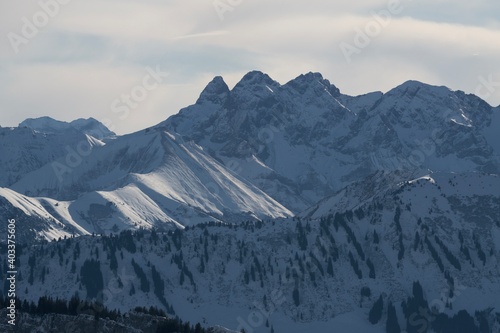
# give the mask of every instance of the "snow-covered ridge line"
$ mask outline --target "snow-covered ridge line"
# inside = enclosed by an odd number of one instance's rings
[[[203,91],[196,103],[156,126],[124,136],[100,138],[95,132],[104,133],[103,125],[92,119],[62,123],[46,117],[28,120],[15,129],[0,129],[0,184],[35,202],[40,202],[46,211],[42,225],[31,229],[41,232],[54,220],[59,227],[77,225],[87,232],[107,233],[127,229],[159,227],[181,227],[207,221],[235,222],[249,218],[258,219],[287,217],[297,214],[319,216],[321,210],[311,214],[313,207],[327,207],[322,203],[335,201],[338,209],[355,208],[371,200],[389,184],[385,190],[433,172],[465,174],[472,172],[500,174],[500,149],[497,129],[500,125],[500,109],[492,107],[478,97],[413,81],[408,81],[384,94],[379,92],[358,96],[345,95],[319,73],[306,73],[284,84],[278,83],[264,73],[252,71],[230,90],[221,77],[214,78]],[[6,199],[7,211],[13,210],[30,217]],[[391,175],[387,184],[375,181],[377,176]],[[77,154],[82,143],[90,148],[82,154]],[[467,127],[455,124],[457,119]],[[357,187],[357,194],[350,193]],[[376,191],[368,185],[376,185]]]

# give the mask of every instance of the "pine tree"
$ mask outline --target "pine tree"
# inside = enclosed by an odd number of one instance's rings
[[[420,242],[420,236],[418,232],[418,230],[415,234],[414,243],[414,250],[415,252],[418,248],[418,246]]]
[[[300,298],[298,288],[296,287],[293,292],[293,293],[292,297],[293,295],[294,304],[297,306],[301,305],[300,304]]]
[[[144,292],[148,292],[150,291],[150,287],[149,282],[144,272],[140,266],[136,263],[134,259],[132,259],[131,262],[135,272],[139,278],[140,280],[140,289]]]
[[[93,259],[91,260],[86,260],[83,265],[80,271],[81,279],[82,284],[86,287],[87,291],[87,297],[92,298],[96,297],[100,291],[102,291],[104,284],[103,280],[103,276],[100,267],[100,262]]]
[[[383,301],[382,296],[379,296],[378,300],[375,302],[371,309],[369,313],[369,319],[370,323],[375,324],[377,324],[380,320],[382,316],[383,306]]]
[[[333,267],[333,263],[331,257],[328,259],[327,272],[330,276],[333,276],[334,274]]]
[[[362,286],[360,293],[362,297],[370,297],[371,295],[371,289],[369,287],[365,286],[363,288]]]
[[[377,230],[374,230],[373,235],[373,239],[375,244],[378,244],[380,240],[379,241],[379,236],[377,232],[375,231]]]
[[[400,333],[401,331],[398,321],[396,311],[394,305],[390,302],[388,305],[388,312],[386,324],[386,333]]]
[[[371,260],[368,258],[366,262],[367,265],[369,269],[369,278],[374,279],[376,278],[375,272],[375,268]]]
[[[116,256],[114,252],[111,253],[110,264],[110,268],[113,272],[117,273],[116,272],[118,265]]]

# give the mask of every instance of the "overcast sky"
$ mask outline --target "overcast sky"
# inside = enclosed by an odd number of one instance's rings
[[[256,69],[264,72],[282,84],[307,71],[320,72],[344,93],[356,95],[378,90],[384,92],[410,79],[478,94],[496,107],[500,102],[500,2],[491,0],[466,1],[462,0],[381,1],[377,0],[338,1],[258,0],[145,0],[141,1],[113,0],[43,0],[39,1],[1,1],[0,9],[0,126],[15,126],[24,119],[47,115],[60,120],[93,117],[109,124],[118,134],[128,133],[156,124],[186,106],[194,103],[204,86],[216,75],[222,75],[231,89],[246,72]],[[160,75],[151,76],[151,70],[161,71]],[[122,99],[123,95],[132,95],[131,100]]]

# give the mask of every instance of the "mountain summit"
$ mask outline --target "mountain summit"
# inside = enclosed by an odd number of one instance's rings
[[[56,120],[50,117],[44,116],[46,117],[33,118],[29,118],[20,123],[18,127],[25,127],[44,133],[55,133],[73,129],[92,136],[100,140],[112,137],[114,137],[116,134],[108,129],[105,125],[93,118],[83,119],[78,119],[68,123],[63,121]]]
[[[198,104],[202,104],[207,101],[214,103],[221,103],[230,91],[227,85],[224,81],[222,77],[217,76],[207,85],[200,95],[200,96],[196,103]]]

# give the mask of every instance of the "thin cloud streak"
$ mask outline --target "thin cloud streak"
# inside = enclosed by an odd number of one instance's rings
[[[201,33],[195,34],[191,34],[187,35],[179,36],[172,38],[174,40],[178,40],[196,38],[201,38],[206,37],[219,36],[229,34],[229,31],[214,31],[212,32]]]

